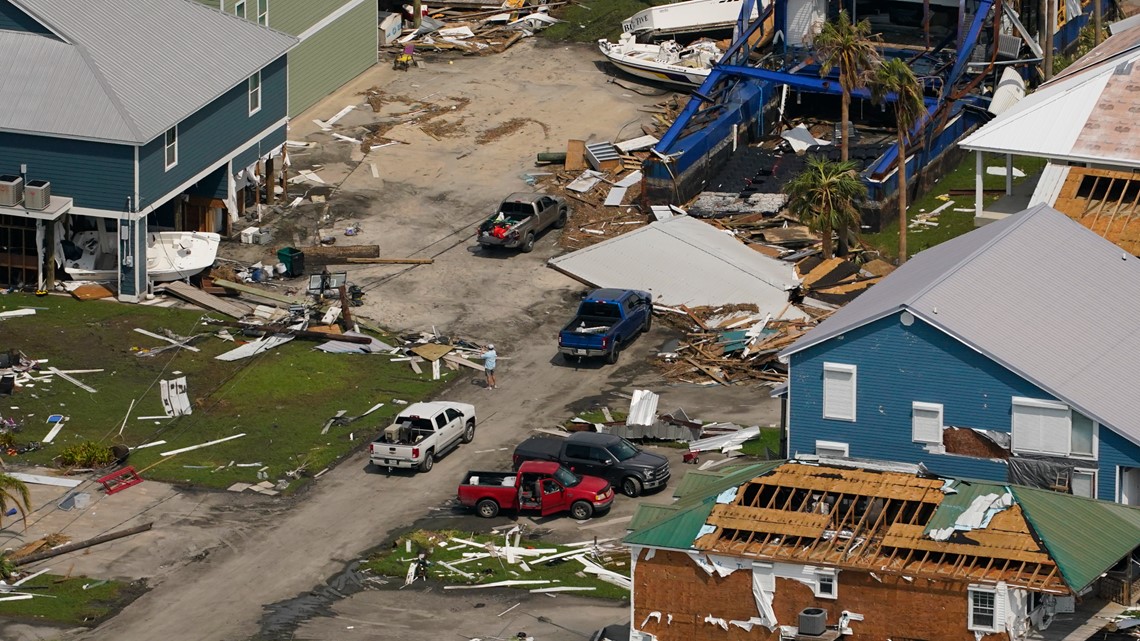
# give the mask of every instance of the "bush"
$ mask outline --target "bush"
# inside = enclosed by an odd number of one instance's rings
[[[97,468],[108,466],[117,459],[111,448],[93,441],[87,441],[68,447],[62,451],[58,457],[60,464],[66,467]]]

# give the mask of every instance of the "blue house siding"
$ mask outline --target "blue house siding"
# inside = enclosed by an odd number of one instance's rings
[[[242,169],[244,169],[256,163],[257,159],[282,146],[286,142],[287,125],[282,125],[281,127],[262,138],[259,142],[248,149],[238,154],[233,161],[233,166],[235,174]]]
[[[6,132],[0,132],[0,174],[19,174],[21,164],[27,165],[29,180],[41,179],[50,181],[54,195],[73,198],[75,207],[122,211],[126,211],[128,198],[132,196],[134,188],[134,146],[119,145]]]
[[[0,30],[18,31],[45,34],[51,34],[50,30],[12,4],[7,0],[0,0]]]
[[[224,199],[228,194],[227,165],[223,164],[222,166],[206,175],[203,179],[191,186],[187,191],[191,196],[211,198]]]
[[[910,327],[902,325],[897,313],[789,356],[789,452],[814,453],[817,439],[848,443],[850,456],[925,464],[930,470],[941,475],[1006,481],[1008,468],[1003,462],[949,454],[932,454],[912,438],[912,402],[942,403],[944,425],[1011,432],[1012,398],[1018,396],[1046,400],[1058,399],[974,350],[917,318]],[[823,418],[823,364],[827,362],[856,365],[856,422]],[[1115,500],[1116,466],[1140,466],[1140,448],[1102,426],[1099,432],[1099,458],[1086,466],[1098,468],[1098,498]]]
[[[178,164],[169,171],[165,170],[165,138],[161,136],[143,146],[140,151],[140,209],[156,204],[159,199],[212,164],[286,116],[287,110],[287,88],[286,57],[282,56],[262,70],[261,95],[261,110],[250,117],[248,113],[248,89],[244,81],[178,125]]]

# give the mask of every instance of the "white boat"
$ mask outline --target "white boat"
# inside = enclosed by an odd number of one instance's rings
[[[616,44],[604,39],[597,41],[601,52],[617,67],[633,75],[652,80],[689,87],[699,87],[709,74],[714,64],[723,56],[723,51],[711,40],[699,40],[684,48],[672,40],[656,44],[637,44],[634,34],[624,33]]]
[[[622,32],[649,38],[658,35],[705,32],[733,28],[743,8],[743,0],[687,0],[682,2],[651,7],[637,13],[622,22]],[[753,6],[753,11],[749,22],[756,19],[763,8],[767,4],[767,0],[758,0]]]
[[[184,279],[199,273],[214,264],[221,238],[219,234],[206,232],[152,232],[148,234],[146,253],[147,265],[147,278],[154,282],[166,282]],[[113,245],[109,248],[100,242],[101,233],[97,231],[82,231],[72,237],[73,251],[83,252],[76,259],[68,258],[61,247],[59,255],[64,256],[63,264],[65,272],[74,280],[113,281],[118,279],[117,258],[117,248]]]

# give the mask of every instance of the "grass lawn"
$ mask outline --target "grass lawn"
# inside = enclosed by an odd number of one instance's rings
[[[20,389],[0,405],[0,415],[14,417],[25,424],[16,441],[41,441],[49,430],[47,416],[56,412],[69,418],[56,439],[42,450],[8,458],[11,463],[48,464],[64,448],[87,440],[133,447],[161,439],[167,443],[132,452],[129,463],[141,470],[162,460],[160,453],[241,433],[245,437],[174,456],[147,471],[143,477],[222,489],[237,481],[257,482],[257,470],[266,465],[269,480],[274,481],[303,465],[314,474],[370,439],[402,408],[392,400],[418,401],[428,396],[456,374],[445,369],[443,381],[430,381],[430,367],[418,376],[403,362],[392,363],[381,355],[329,354],[312,349],[317,342],[298,339],[260,355],[234,362],[217,361],[213,357],[237,345],[208,335],[195,342],[200,352],[173,349],[150,356],[139,356],[139,349],[153,349],[163,342],[132,331],[137,327],[161,334],[164,328],[182,336],[217,331],[199,324],[202,312],[97,301],[79,302],[69,297],[14,294],[0,297],[0,311],[26,306],[41,308],[36,315],[2,321],[0,349],[17,349],[62,370],[102,368],[103,372],[74,375],[98,391],[92,394],[58,378]],[[143,421],[135,417],[164,415],[157,381],[185,376],[194,413],[180,418]],[[327,435],[320,433],[326,421],[342,410],[355,417],[380,401],[386,405],[355,424],[331,427]],[[136,401],[130,417],[123,423],[132,399]]]
[[[767,459],[768,450],[778,457],[780,450],[780,442],[781,428],[761,428],[760,437],[743,443],[741,452],[746,455],[754,456]]]
[[[967,195],[950,197],[955,203],[937,215],[938,227],[908,228],[907,247],[909,256],[974,229],[974,196],[972,192]],[[956,168],[941,178],[930,190],[908,205],[908,220],[920,214],[932,211],[947,202],[939,196],[946,196],[951,189],[975,189],[975,160],[974,153],[969,153]],[[898,257],[898,232],[897,207],[893,207],[888,211],[884,211],[882,230],[874,234],[862,234],[862,240],[877,250],[888,260]],[[1044,159],[1028,157],[1015,157],[1013,165],[1025,173],[1026,177],[1013,179],[1016,185],[1040,173],[1046,164]],[[985,189],[1005,189],[1005,176],[985,175],[983,184]],[[1004,166],[1004,157],[994,155],[986,158],[986,166]],[[983,203],[988,204],[999,199],[1000,195],[985,195]],[[971,212],[955,212],[954,208],[970,208]]]
[[[615,42],[622,32],[621,22],[649,6],[668,4],[676,0],[583,0],[579,2],[573,2],[555,11],[554,15],[565,21],[541,31],[539,35],[553,40],[592,43],[603,37]]]
[[[531,564],[535,557],[527,557],[531,572],[526,572],[517,564],[511,565],[504,559],[492,557],[463,562],[463,553],[479,553],[480,549],[450,541],[453,536],[482,544],[493,543],[502,547],[506,541],[505,535],[475,534],[456,531],[416,531],[398,539],[391,550],[376,554],[367,561],[365,566],[375,573],[404,580],[410,564],[423,550],[431,564],[426,568],[427,578],[449,584],[466,585],[483,584],[509,580],[549,580],[549,584],[520,585],[514,588],[526,590],[548,587],[574,586],[591,587],[595,590],[574,592],[583,596],[620,600],[629,598],[629,590],[600,580],[582,571],[582,564],[571,559],[558,559],[542,564]],[[610,570],[629,576],[630,557],[628,551],[611,552],[598,559],[587,555],[588,559]],[[575,548],[523,538],[518,546],[526,548],[551,549],[561,552]],[[441,560],[476,578],[464,577],[444,567]],[[411,553],[406,547],[411,540]]]
[[[45,595],[26,600],[0,602],[0,617],[46,623],[83,626],[90,627],[121,609],[126,601],[133,600],[139,589],[130,584],[113,581],[99,581],[84,577],[65,578],[56,575],[44,574],[29,581],[15,590],[26,588],[26,592]]]

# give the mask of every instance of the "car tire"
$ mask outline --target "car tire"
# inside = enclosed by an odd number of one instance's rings
[[[606,356],[606,362],[610,364],[614,364],[618,362],[619,356],[622,349],[622,345],[621,341],[616,339],[612,349]]]
[[[421,463],[418,468],[420,472],[429,472],[432,468],[434,464],[434,451],[429,450],[426,454],[424,459]]]
[[[652,314],[651,312],[647,315],[646,320],[643,326],[643,332],[647,332],[651,329],[652,325]]]
[[[635,477],[630,476],[623,479],[620,488],[623,494],[629,497],[634,498],[638,497],[642,491],[642,484],[640,480]]]
[[[520,246],[520,251],[524,253],[529,253],[534,249],[535,241],[535,236],[533,232],[528,232]]]
[[[568,223],[569,214],[568,209],[564,208],[559,211],[559,216],[553,226],[557,229],[561,229],[565,227]]]
[[[570,511],[571,517],[577,520],[581,521],[590,519],[593,515],[593,506],[589,503],[585,501],[578,501],[571,505]]]
[[[475,421],[476,420],[472,419],[467,422],[464,433],[462,439],[463,443],[470,443],[473,441],[475,433]]]
[[[492,518],[498,515],[500,508],[497,502],[492,499],[481,499],[476,505],[476,511],[479,516],[485,518]]]

